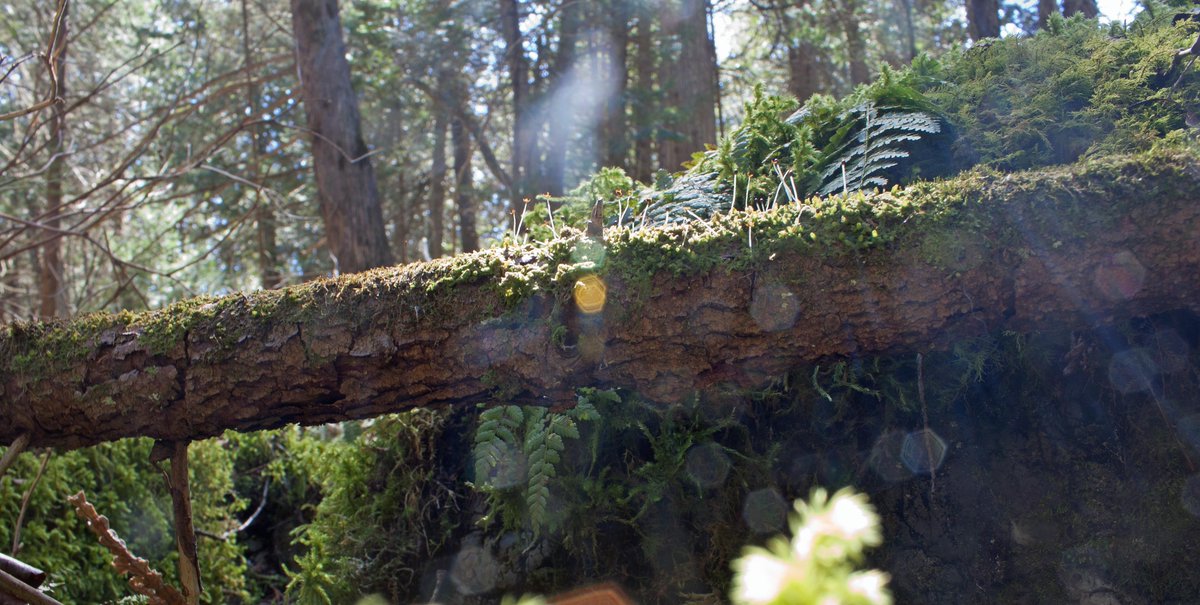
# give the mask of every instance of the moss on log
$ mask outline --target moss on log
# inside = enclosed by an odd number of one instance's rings
[[[1116,319],[1184,308],[1200,312],[1200,159],[1184,151],[1092,159],[1074,166],[1010,174],[979,171],[889,192],[808,200],[765,211],[735,212],[704,222],[641,230],[610,229],[601,245],[574,231],[542,244],[500,248],[453,258],[327,279],[280,290],[189,300],[150,312],[88,315],[69,322],[0,325],[0,443],[27,432],[34,446],[80,447],[132,435],[175,441],[208,437],[227,429],[250,430],[369,417],[419,406],[464,405],[495,401],[569,405],[579,386],[622,387],[657,401],[672,401],[713,386],[755,387],[799,363],[856,355],[937,348],[962,337],[999,329],[1027,331],[1049,324],[1101,325]],[[602,311],[585,314],[572,296],[586,275],[598,275],[604,286]]]

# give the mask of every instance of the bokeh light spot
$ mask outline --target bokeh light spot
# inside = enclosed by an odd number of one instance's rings
[[[906,480],[912,476],[912,472],[908,470],[902,458],[903,449],[907,436],[904,431],[896,430],[889,430],[879,437],[872,449],[869,464],[874,471],[882,478],[890,482],[896,482]]]
[[[1150,390],[1152,386],[1155,375],[1159,373],[1159,367],[1147,350],[1139,347],[1117,352],[1113,356],[1108,367],[1108,377],[1113,387],[1122,393],[1127,394]]]
[[[456,554],[451,573],[451,578],[459,592],[465,595],[477,595],[494,589],[500,573],[499,565],[493,556],[486,550],[479,546],[473,545],[467,545]]]
[[[923,429],[908,434],[905,438],[901,453],[901,458],[905,466],[913,473],[922,474],[930,474],[938,469],[944,460],[947,449],[946,442],[931,429]]]
[[[575,264],[587,262],[592,262],[597,267],[603,267],[607,252],[604,246],[601,242],[589,239],[578,241],[572,253],[572,260]]]
[[[1191,351],[1190,347],[1184,339],[1174,330],[1165,328],[1154,332],[1152,356],[1164,373],[1175,373],[1187,369]]]
[[[1128,300],[1134,296],[1143,288],[1147,270],[1131,252],[1124,250],[1114,254],[1096,268],[1094,275],[1094,284],[1103,296],[1113,301]]]
[[[781,494],[775,488],[763,488],[749,493],[746,497],[743,506],[742,516],[748,527],[757,534],[775,533],[783,529],[786,518],[787,506]]]
[[[527,468],[527,462],[525,457],[518,447],[500,441],[496,446],[498,450],[496,463],[487,477],[477,477],[476,481],[495,489],[506,489],[525,483]]]
[[[777,284],[768,283],[755,288],[750,307],[751,316],[762,330],[769,331],[776,331],[791,328],[794,324],[800,310],[800,306],[796,296],[787,288]]]
[[[576,304],[581,311],[588,314],[598,313],[603,310],[606,298],[606,285],[600,277],[594,274],[590,274],[579,279],[574,286],[574,296]]]
[[[1192,414],[1182,418],[1177,422],[1176,429],[1180,439],[1189,445],[1195,450],[1200,451],[1200,414]]]
[[[710,442],[692,447],[687,454],[685,465],[686,471],[693,480],[705,489],[715,487],[723,483],[729,472],[731,464],[727,456],[718,444]]]
[[[1200,517],[1200,474],[1196,474],[1185,480],[1182,490],[1181,497],[1181,501],[1184,508],[1193,516]]]

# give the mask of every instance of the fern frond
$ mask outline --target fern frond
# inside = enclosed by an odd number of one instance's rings
[[[476,431],[474,442],[475,458],[475,477],[478,484],[485,485],[493,471],[501,464],[505,457],[518,450],[519,441],[517,437],[523,422],[524,414],[520,406],[498,406],[484,411],[480,416],[480,423]]]
[[[845,124],[836,131],[832,141],[845,141],[826,154],[826,164],[820,172],[819,194],[827,195],[840,191],[848,192],[870,187],[885,187],[890,184],[885,172],[900,165],[899,161],[911,157],[907,145],[921,141],[925,135],[939,134],[942,130],[940,118],[923,111],[912,111],[893,106],[879,106],[870,100],[853,108],[844,115]],[[855,128],[859,129],[851,135]]]

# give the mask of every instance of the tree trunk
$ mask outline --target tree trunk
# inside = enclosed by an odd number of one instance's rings
[[[429,226],[426,239],[430,258],[437,258],[443,255],[444,218],[446,192],[445,185],[447,169],[445,152],[447,123],[446,108],[440,106],[436,106],[430,192],[428,200]],[[439,78],[439,86],[444,85],[444,79]]]
[[[569,0],[561,6],[559,24],[559,45],[553,61],[551,79],[553,92],[546,97],[552,99],[548,108],[548,126],[549,134],[546,146],[547,153],[543,166],[544,177],[540,191],[557,197],[563,195],[565,182],[566,156],[575,124],[580,123],[577,108],[565,99],[556,102],[555,92],[565,91],[564,87],[571,86],[569,74],[577,68],[577,54],[578,34],[582,21],[582,2]]]
[[[788,62],[789,72],[788,91],[802,103],[815,94],[821,91],[823,74],[818,63],[818,52],[814,44],[805,40],[801,40],[788,45]]]
[[[471,148],[469,135],[461,118],[455,117],[451,122],[451,132],[454,160],[455,188],[455,199],[458,212],[459,232],[462,252],[472,252],[479,249],[479,240],[476,228],[476,208],[472,183]],[[461,95],[457,101],[462,104],[466,104],[466,99]],[[466,109],[460,109],[456,116],[461,114]]]
[[[313,160],[327,240],[338,271],[345,274],[392,263],[392,258],[385,234],[379,194],[371,161],[360,131],[360,114],[351,82],[336,0],[291,0],[296,51],[308,128],[312,133]]]
[[[274,209],[269,198],[263,195],[262,190],[255,190],[254,195],[254,202],[257,206],[256,213],[257,254],[259,263],[261,288],[272,289],[277,287],[281,284],[276,236],[276,219]],[[261,134],[261,125],[255,124],[249,127],[250,141],[250,159],[247,166],[247,180],[261,188],[260,175],[261,158],[266,155],[266,143]],[[254,60],[250,39],[250,20],[248,0],[241,0],[243,48],[243,68],[247,70]],[[246,102],[248,119],[255,120],[261,111],[262,102],[260,89],[252,73],[247,71],[246,76],[248,80]]]
[[[1057,0],[1038,0],[1038,17],[1037,26],[1039,30],[1044,30],[1048,28],[1049,20],[1052,16],[1058,12],[1058,7]]]
[[[502,35],[505,41],[505,62],[509,71],[513,108],[513,134],[511,156],[512,197],[511,201],[512,211],[519,215],[523,210],[524,201],[530,194],[530,169],[536,141],[536,133],[532,127],[529,112],[528,60],[525,53],[520,25],[522,17],[518,0],[501,0],[500,6]]]
[[[602,55],[608,66],[603,72],[607,79],[605,89],[610,92],[603,105],[599,133],[600,165],[625,168],[627,163],[628,149],[626,110],[628,82],[628,52],[631,11],[630,0],[611,0],[608,14],[600,16],[607,25],[607,34],[603,39]]]
[[[662,146],[661,165],[668,170],[678,170],[683,163],[689,161],[693,153],[703,151],[705,146],[716,142],[716,105],[717,101],[715,52],[708,28],[709,0],[678,0],[675,10],[664,16],[666,32],[679,41],[679,53],[672,58],[666,59],[659,73],[664,74],[667,91],[667,104],[673,112],[669,123],[670,135]]]
[[[999,37],[1000,32],[999,13],[999,0],[966,0],[966,8],[968,23],[968,33],[971,39],[976,41],[991,37]]]
[[[632,101],[635,109],[633,113],[635,132],[633,178],[641,182],[650,183],[655,168],[653,154],[655,129],[659,112],[657,103],[655,103],[654,78],[656,58],[653,35],[654,21],[654,13],[643,3],[639,3],[637,28],[635,38],[635,65],[636,77],[635,90]]]
[[[52,54],[57,78],[50,83],[54,88],[52,97],[60,100],[52,106],[50,134],[51,140],[47,147],[51,157],[46,173],[46,206],[43,222],[52,229],[59,228],[63,207],[63,183],[66,160],[66,128],[65,97],[67,93],[66,45],[69,38],[69,3],[60,0],[62,13],[61,26],[58,39],[54,41]],[[48,319],[68,314],[64,282],[64,265],[62,259],[62,237],[52,237],[39,250],[39,318]]]
[[[898,0],[900,11],[902,15],[902,24],[905,43],[904,54],[903,58],[906,65],[911,63],[917,56],[916,34],[913,17],[913,0]]]
[[[998,330],[1028,332],[1041,326],[1094,328],[1116,320],[1182,309],[1200,313],[1200,240],[1188,226],[1200,224],[1200,162],[1187,155],[1154,154],[989,178],[974,174],[934,187],[909,189],[902,194],[912,214],[880,219],[877,229],[894,240],[856,252],[836,244],[806,245],[810,238],[770,222],[710,224],[708,232],[677,230],[608,241],[603,280],[607,287],[602,312],[586,317],[569,305],[580,268],[568,244],[486,251],[435,263],[419,264],[261,292],[189,301],[140,315],[91,315],[71,323],[13,324],[0,329],[0,444],[28,432],[32,446],[78,447],[134,435],[179,442],[217,435],[226,429],[250,430],[369,417],[416,407],[503,401],[570,406],[578,386],[621,387],[656,402],[675,402],[697,391],[724,387],[757,388],[798,365],[879,353],[920,352]],[[746,227],[753,229],[755,245],[747,246]]]
[[[840,25],[847,44],[846,49],[848,57],[850,84],[854,86],[868,82],[871,80],[870,70],[866,62],[866,44],[859,23],[860,15],[858,0],[841,0],[838,4],[838,16]]]
[[[1070,17],[1077,14],[1081,14],[1087,18],[1095,18],[1100,14],[1096,0],[1064,0],[1063,7],[1063,16]]]

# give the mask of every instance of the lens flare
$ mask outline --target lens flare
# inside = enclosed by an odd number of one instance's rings
[[[586,314],[593,314],[601,312],[604,308],[606,297],[606,285],[599,276],[592,274],[580,278],[574,285],[574,299],[579,309]]]
[[[742,516],[748,527],[753,531],[760,534],[778,532],[782,530],[786,519],[787,505],[779,491],[773,488],[763,488],[752,492],[747,495],[743,506]]]
[[[907,434],[903,445],[901,457],[906,467],[912,472],[918,474],[931,473],[939,468],[944,460],[947,449],[946,442],[931,429],[924,429]]]

